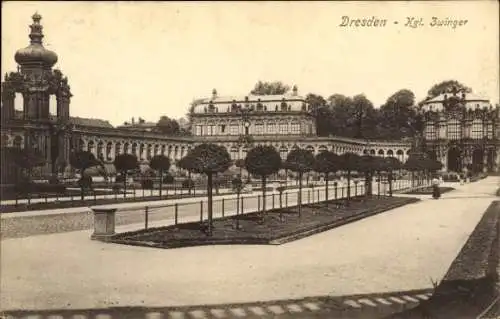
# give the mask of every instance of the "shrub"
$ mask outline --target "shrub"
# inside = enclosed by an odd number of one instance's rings
[[[195,186],[194,181],[191,179],[187,179],[182,182],[182,188],[194,188]]]
[[[60,184],[60,182],[57,176],[53,175],[51,175],[48,180],[49,182],[49,184],[53,185]]]
[[[175,180],[173,176],[169,174],[167,175],[163,178],[163,183],[168,184],[173,184]]]
[[[122,187],[121,188],[121,184],[115,184],[112,186],[112,190],[116,193],[120,192]]]
[[[154,187],[154,182],[150,179],[146,179],[141,182],[141,184],[142,188],[147,189],[153,189]]]

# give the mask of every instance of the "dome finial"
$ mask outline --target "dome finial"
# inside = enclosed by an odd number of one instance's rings
[[[42,44],[42,39],[44,36],[42,32],[43,27],[40,23],[41,18],[42,19],[41,15],[36,12],[35,13],[32,17],[34,23],[30,25],[31,31],[30,35],[29,35],[32,44]]]

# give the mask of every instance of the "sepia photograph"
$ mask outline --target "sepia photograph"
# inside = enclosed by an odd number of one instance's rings
[[[495,0],[449,1],[2,1],[1,44],[0,319],[343,319],[500,319],[500,4]]]

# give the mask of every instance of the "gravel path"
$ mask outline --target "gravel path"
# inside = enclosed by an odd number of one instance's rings
[[[168,250],[133,247],[103,243],[89,240],[90,231],[84,231],[2,240],[2,250],[0,288],[2,292],[0,302],[2,309],[20,309],[90,308],[110,306],[163,306],[271,300],[321,295],[338,295],[431,288],[431,281],[442,277],[494,197],[483,195],[495,192],[497,185],[497,178],[488,179],[461,187],[437,200],[427,200],[378,215],[320,234],[279,246],[215,246]]]

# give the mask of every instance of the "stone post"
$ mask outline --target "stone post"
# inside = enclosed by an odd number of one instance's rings
[[[94,215],[94,232],[91,236],[91,240],[109,241],[115,233],[115,216],[116,208],[92,208]]]

